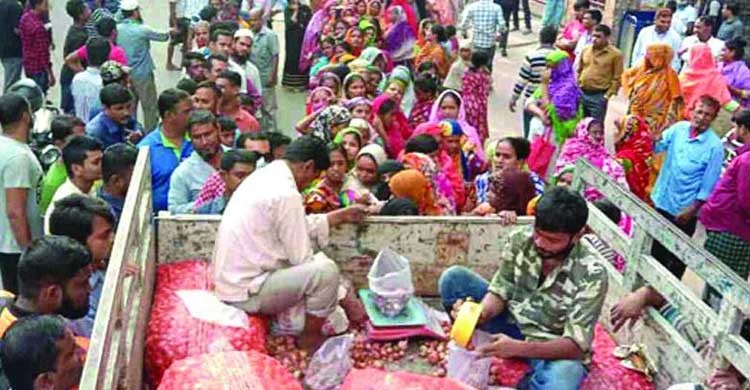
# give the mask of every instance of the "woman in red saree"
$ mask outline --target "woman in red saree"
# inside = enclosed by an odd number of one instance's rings
[[[615,157],[620,161],[625,169],[627,182],[631,191],[642,200],[648,201],[648,197],[647,188],[649,184],[650,166],[650,161],[653,155],[653,140],[647,124],[645,120],[635,115],[628,115],[621,120],[616,122],[618,129],[618,133],[617,140],[615,145],[616,153]]]

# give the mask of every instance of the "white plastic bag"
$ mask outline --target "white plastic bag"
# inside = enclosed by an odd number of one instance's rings
[[[486,390],[489,386],[489,378],[492,359],[488,357],[483,359],[477,352],[467,350],[451,341],[448,346],[447,377],[454,379],[479,390]]]
[[[346,334],[341,336],[330,338],[316,351],[305,373],[304,385],[311,390],[331,390],[338,389],[354,364],[350,357],[350,351],[353,345],[354,338],[354,334]]]
[[[394,252],[390,248],[386,247],[377,256],[368,274],[369,287],[377,297],[376,306],[385,316],[394,317],[400,314],[406,306],[407,302],[414,295],[414,289],[409,261],[404,257]]]
[[[175,293],[183,302],[191,316],[197,319],[218,325],[225,326],[249,329],[249,325],[246,313],[239,309],[224,303],[217,298],[211,291],[203,290],[179,290]]]

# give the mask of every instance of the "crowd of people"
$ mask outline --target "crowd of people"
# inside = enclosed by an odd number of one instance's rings
[[[218,298],[251,313],[275,314],[306,301],[302,347],[313,349],[338,304],[349,319],[362,316],[355,298],[336,289],[340,277],[334,262],[312,249],[327,239],[329,227],[361,221],[364,215],[496,216],[509,225],[519,216],[536,215],[536,227],[513,236],[508,255],[514,258],[490,284],[465,269],[449,268],[441,279],[441,293],[447,310],[469,296],[490,306],[481,319],[489,324],[506,309],[523,322],[509,337],[554,341],[535,350],[515,345],[519,358],[585,362],[607,284],[600,267],[578,267],[593,261],[578,249],[587,216],[582,198],[560,187],[571,187],[577,160],[584,158],[691,236],[699,220],[709,232],[705,247],[745,279],[750,271],[750,96],[750,78],[738,5],[726,2],[719,13],[713,3],[701,17],[690,1],[670,2],[656,11],[654,24],[639,31],[630,60],[611,42],[612,30],[588,0],[575,0],[570,20],[562,24],[563,1],[547,1],[537,47],[526,55],[511,94],[509,110],[523,109],[524,135],[493,138],[488,116],[494,54],[508,55],[508,35],[532,33],[528,0],[478,0],[466,4],[451,0],[335,0],[306,2],[291,0],[279,10],[274,1],[170,0],[168,30],[146,25],[137,0],[68,0],[64,7],[72,22],[66,33],[59,77],[52,67],[49,0],[0,0],[0,55],[5,73],[5,94],[0,97],[0,183],[0,265],[3,289],[8,292],[0,317],[0,335],[9,330],[0,355],[4,367],[19,367],[9,378],[14,389],[73,382],[80,363],[39,358],[50,347],[30,341],[41,329],[60,354],[90,337],[111,245],[140,148],[149,147],[154,212],[224,215],[217,239],[214,273]],[[60,112],[49,124],[50,140],[61,156],[44,170],[29,146],[37,107],[33,93],[45,94],[60,82]],[[288,137],[279,130],[278,82],[285,88],[307,92],[305,113]],[[611,309],[615,328],[639,316],[645,306],[663,307],[664,299],[651,287],[642,287]],[[182,72],[178,84],[157,92],[150,42],[168,42],[167,69]],[[555,388],[576,388],[584,373],[580,364],[539,365],[529,382],[554,374],[568,377]],[[561,301],[561,293],[577,303],[571,324],[542,304],[521,308],[520,303],[542,301]],[[579,265],[549,284],[548,292],[528,293],[567,258]],[[652,255],[679,278],[686,266],[657,243]],[[621,93],[628,99],[627,117],[607,119],[608,101]],[[561,290],[570,277],[591,282],[586,301]],[[604,210],[613,208],[595,188],[586,188],[582,196]],[[284,49],[270,23],[277,12],[284,13]],[[535,278],[513,279],[539,259],[553,268],[534,271]],[[720,110],[731,112],[734,128],[711,127]],[[26,318],[33,314],[56,314],[71,319],[68,330],[55,318]],[[605,147],[607,120],[615,123],[614,148]],[[630,217],[616,213],[612,219],[630,234]],[[723,385],[737,378],[723,372],[716,380]],[[611,259],[620,272],[627,266],[618,255]],[[524,10],[525,30],[519,31],[519,8]],[[181,53],[181,67],[173,65],[177,47]],[[508,330],[505,318],[492,328]],[[32,354],[23,349],[25,342],[35,344]]]

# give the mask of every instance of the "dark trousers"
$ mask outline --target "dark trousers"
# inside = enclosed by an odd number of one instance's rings
[[[492,71],[492,65],[493,63],[496,50],[496,46],[493,45],[492,47],[488,48],[480,48],[476,47],[471,50],[476,51],[481,51],[487,53],[488,57],[488,60],[487,65],[490,71]]]
[[[2,284],[3,290],[8,291],[14,294],[18,294],[17,277],[17,272],[18,264],[21,254],[12,254],[0,253],[0,271],[2,278]]]
[[[516,0],[516,3],[514,7],[513,14],[513,23],[515,29],[519,29],[519,11],[521,7],[523,7],[524,17],[524,23],[527,30],[531,30],[531,13],[530,9],[529,0]]]
[[[583,103],[584,113],[585,117],[592,117],[600,121],[604,122],[608,105],[608,101],[605,97],[605,91],[583,91],[582,99]]]
[[[654,241],[651,252],[651,255],[670,271],[674,275],[679,279],[682,277],[686,269],[686,265],[678,258],[657,241]],[[688,236],[692,236],[695,232],[697,224],[697,218],[692,219],[683,224],[679,224],[676,222],[676,218],[664,210],[658,208],[655,210],[677,227]]]
[[[72,81],[68,82],[60,82],[61,90],[61,102],[60,107],[63,112],[67,114],[74,114],[75,112],[74,99],[72,93]]]
[[[529,113],[525,108],[523,111],[523,126],[524,138],[528,139],[530,131],[530,124],[532,117],[533,119],[533,114]]]
[[[500,0],[499,5],[501,6],[506,27],[506,32],[501,34],[499,46],[503,50],[507,50],[507,46],[509,33],[511,16],[517,11],[518,0]]]
[[[45,95],[46,95],[49,88],[49,77],[47,71],[43,71],[31,75],[27,75],[27,77],[33,80],[42,90]]]

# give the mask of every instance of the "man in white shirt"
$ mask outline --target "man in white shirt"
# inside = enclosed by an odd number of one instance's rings
[[[86,45],[86,49],[88,54],[88,67],[82,72],[78,73],[73,77],[71,85],[71,90],[74,101],[75,113],[77,117],[87,123],[92,116],[91,113],[97,114],[101,109],[100,93],[103,86],[103,81],[100,72],[100,68],[103,63],[107,61],[110,53],[110,43],[107,39],[100,37],[94,37],[89,39]]]
[[[672,25],[672,29],[683,37],[692,34],[694,25],[698,17],[698,13],[693,4],[694,0],[681,0],[678,5],[674,15],[674,19]]]
[[[690,48],[700,43],[704,43],[708,44],[710,48],[716,63],[720,62],[723,49],[724,49],[724,42],[714,37],[712,33],[713,28],[710,19],[704,16],[702,16],[696,20],[694,27],[694,34],[685,38],[678,52],[683,62],[683,71],[688,65]]]
[[[364,218],[364,209],[360,206],[353,206],[326,214],[306,216],[300,192],[331,165],[325,143],[314,136],[302,136],[288,146],[284,158],[254,172],[240,185],[226,207],[217,236],[213,264],[216,294],[220,299],[248,312],[275,315],[304,302],[305,310],[305,326],[298,343],[301,348],[313,350],[324,341],[321,331],[327,317],[333,314],[339,303],[350,317],[356,301],[349,297],[339,301],[340,276],[337,264],[320,252],[314,254],[313,245],[322,246],[327,243],[330,228],[343,223],[358,223]]]
[[[259,94],[262,94],[262,87],[259,69],[249,60],[249,58],[253,43],[252,36],[252,31],[248,29],[239,29],[234,35],[234,49],[230,58],[230,66],[236,64],[239,68],[243,70],[242,75],[253,84]]]
[[[62,153],[63,161],[66,167],[68,175],[68,179],[57,189],[47,210],[44,217],[44,230],[45,234],[50,234],[49,225],[50,218],[55,208],[55,202],[72,194],[88,195],[92,196],[96,193],[93,187],[95,181],[101,179],[102,144],[96,139],[86,136],[77,136],[72,138],[69,142],[63,149]]]
[[[669,45],[673,50],[674,54],[671,65],[675,71],[679,71],[681,63],[678,52],[682,43],[682,39],[679,34],[670,28],[672,21],[672,11],[667,8],[660,8],[655,15],[655,24],[644,28],[639,33],[632,51],[630,66],[635,66],[642,61],[646,54],[646,50],[649,45],[655,43],[663,43]]]

